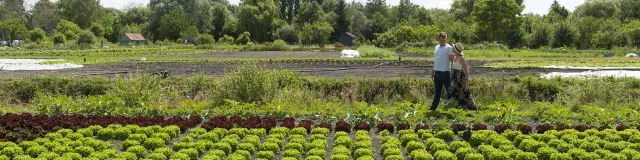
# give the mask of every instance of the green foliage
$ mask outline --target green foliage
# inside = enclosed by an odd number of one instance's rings
[[[326,151],[322,149],[313,149],[309,151],[306,154],[307,158],[311,156],[317,156],[323,159],[326,157]]]
[[[263,144],[260,146],[260,151],[270,151],[274,153],[281,151],[280,150],[280,148],[278,144],[276,143],[272,143],[268,142]]]
[[[360,54],[361,57],[387,57],[396,56],[396,53],[394,52],[389,51],[385,49],[378,48],[374,46],[360,46],[357,50]]]
[[[39,28],[36,28],[32,30],[29,33],[29,40],[32,40],[30,41],[35,42],[39,44],[46,36],[44,31],[43,30]]]
[[[412,141],[407,144],[406,149],[407,153],[411,153],[416,150],[422,150],[426,149],[426,148],[422,142],[416,141]]]
[[[218,142],[213,145],[212,149],[222,150],[223,151],[227,154],[231,153],[232,147],[227,143],[222,142]]]
[[[398,148],[390,148],[385,150],[384,149],[383,156],[386,158],[390,156],[397,155],[402,155],[402,151]]]
[[[197,40],[199,44],[204,44],[202,45],[209,44],[214,44],[216,42],[213,36],[209,34],[201,34],[198,38],[198,40]]]
[[[153,160],[166,160],[167,158],[164,154],[160,153],[152,153],[148,155],[147,158]]]
[[[258,152],[257,156],[258,158],[269,159],[273,159],[275,157],[274,152],[270,151],[261,151],[259,152]]]
[[[293,44],[298,43],[298,31],[295,26],[291,25],[285,25],[280,28],[276,30],[273,36],[276,39],[280,39],[286,42],[286,43]]]
[[[373,151],[370,149],[360,148],[362,149],[358,149],[354,151],[354,155],[353,158],[356,159],[360,158],[361,157],[369,156],[373,156]]]
[[[127,147],[126,151],[132,153],[137,154],[135,155],[139,158],[142,158],[146,156],[147,154],[147,149],[145,147],[141,146],[133,146],[128,148]]]
[[[77,43],[80,45],[93,45],[96,41],[96,39],[94,35],[89,31],[82,31],[78,37]]]
[[[448,151],[444,150],[440,150],[436,152],[435,153],[434,155],[435,159],[440,160],[457,160],[456,155]]]
[[[192,159],[196,159],[199,156],[200,152],[199,154],[198,150],[191,148],[189,149],[182,149],[177,152],[178,153],[183,153],[187,155]]]
[[[350,160],[351,158],[351,157],[347,155],[338,154],[334,154],[330,156],[329,160]]]
[[[235,43],[235,39],[233,37],[226,35],[225,35],[219,39],[218,42],[218,43],[230,45]]]
[[[523,11],[524,7],[519,5],[516,1],[510,0],[499,0],[495,1],[483,0],[479,0],[474,2],[473,10],[471,14],[475,21],[476,34],[481,40],[496,41],[501,41],[505,42],[510,40],[508,36],[519,30],[522,23],[518,17],[519,14]]]
[[[165,145],[165,140],[164,140],[160,138],[149,138],[144,141],[143,145],[145,148],[153,150],[154,149],[162,147]]]
[[[188,19],[188,15],[179,11],[175,10],[171,11],[160,19],[160,26],[158,30],[159,34],[159,39],[168,39],[171,41],[175,41],[179,38],[181,37],[180,33],[188,28],[191,24]]]
[[[285,150],[283,153],[283,157],[290,157],[298,159],[296,160],[300,160],[302,159],[301,156],[301,152],[296,150]]]
[[[104,37],[105,35],[105,28],[102,24],[98,23],[92,23],[90,28],[89,30],[93,33],[95,37]]]
[[[454,131],[448,130],[441,130],[443,131],[438,131],[436,134],[436,138],[442,139],[446,141],[449,141],[453,140],[454,133],[452,132]]]
[[[301,43],[307,45],[311,44],[315,44],[319,46],[320,48],[324,48],[324,45],[327,44],[332,32],[333,32],[333,28],[329,23],[323,22],[316,22],[312,23],[305,23],[301,30],[298,34],[299,40],[303,42]]]

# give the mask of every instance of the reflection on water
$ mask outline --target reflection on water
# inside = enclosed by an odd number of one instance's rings
[[[13,71],[22,70],[56,70],[72,68],[79,68],[83,67],[83,65],[71,64],[72,63],[58,64],[37,64],[40,63],[50,61],[59,61],[61,60],[56,60],[34,59],[0,59],[0,70],[15,70]]]

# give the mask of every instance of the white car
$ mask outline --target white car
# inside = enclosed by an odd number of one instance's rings
[[[343,58],[360,58],[360,55],[358,51],[354,50],[343,50],[340,57]]]

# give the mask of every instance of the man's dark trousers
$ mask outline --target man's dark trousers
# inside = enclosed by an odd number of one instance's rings
[[[435,111],[439,103],[440,103],[441,95],[443,87],[445,87],[445,90],[448,90],[449,88],[451,76],[449,71],[435,71],[434,78],[435,91],[433,100],[430,110]]]

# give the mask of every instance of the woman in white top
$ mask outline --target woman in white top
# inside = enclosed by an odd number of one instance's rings
[[[463,53],[464,49],[463,44],[458,43],[453,46],[452,51],[456,57],[452,65],[452,77],[450,86],[447,94],[448,98],[453,98],[457,101],[458,105],[465,107],[471,110],[477,110],[476,104],[471,97],[469,87],[468,76],[469,78],[469,67]]]

